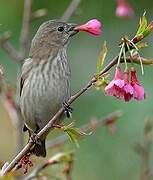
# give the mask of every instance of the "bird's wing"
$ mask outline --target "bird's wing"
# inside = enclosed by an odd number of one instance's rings
[[[22,91],[25,81],[28,76],[30,71],[32,68],[32,60],[33,59],[30,58],[26,59],[22,67],[21,73],[20,86],[20,97],[22,92]]]

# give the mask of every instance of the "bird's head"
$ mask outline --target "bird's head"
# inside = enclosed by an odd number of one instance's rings
[[[64,22],[62,22],[55,20],[51,20],[42,24],[39,28],[34,38],[33,39],[31,47],[31,52],[32,54],[39,51],[46,51],[52,48],[56,48],[58,49],[63,47],[64,46],[68,44],[70,38],[78,32],[79,31],[73,29],[76,27],[76,24],[72,24]]]
[[[38,30],[37,34],[39,37],[39,34],[42,38],[46,36],[47,36],[49,41],[51,41],[51,42],[56,44],[65,45],[68,41],[70,38],[71,37],[77,33],[79,31],[74,30],[74,29],[76,26],[76,24],[73,24],[62,22],[55,20],[50,20],[50,21],[43,23]]]

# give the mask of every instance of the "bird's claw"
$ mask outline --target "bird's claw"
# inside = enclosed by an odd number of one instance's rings
[[[38,144],[41,145],[41,140],[39,136],[35,133],[33,132],[30,137],[30,141],[34,143],[34,144]]]
[[[66,102],[63,103],[64,112],[67,118],[72,118],[72,112],[73,110],[71,106],[70,108],[70,105]]]

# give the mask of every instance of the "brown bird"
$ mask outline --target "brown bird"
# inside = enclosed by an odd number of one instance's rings
[[[23,116],[25,122],[24,131],[28,130],[30,133],[38,133],[49,121],[55,114],[63,104],[70,96],[70,68],[69,63],[67,59],[67,54],[66,52],[68,43],[72,36],[79,32],[74,29],[76,25],[58,21],[54,20],[49,20],[51,21],[46,22],[41,25],[32,41],[28,60],[26,59],[22,67],[21,79],[20,88],[20,104],[21,112]],[[36,144],[32,151],[36,156],[46,157],[45,139],[40,143]],[[63,117],[56,122],[60,123]]]

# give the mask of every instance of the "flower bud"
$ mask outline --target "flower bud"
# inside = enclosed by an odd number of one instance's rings
[[[76,25],[75,30],[80,31],[84,31],[90,33],[94,35],[101,35],[102,33],[101,28],[101,24],[98,20],[94,19],[92,20],[91,20],[86,23],[82,25],[77,26]]]

